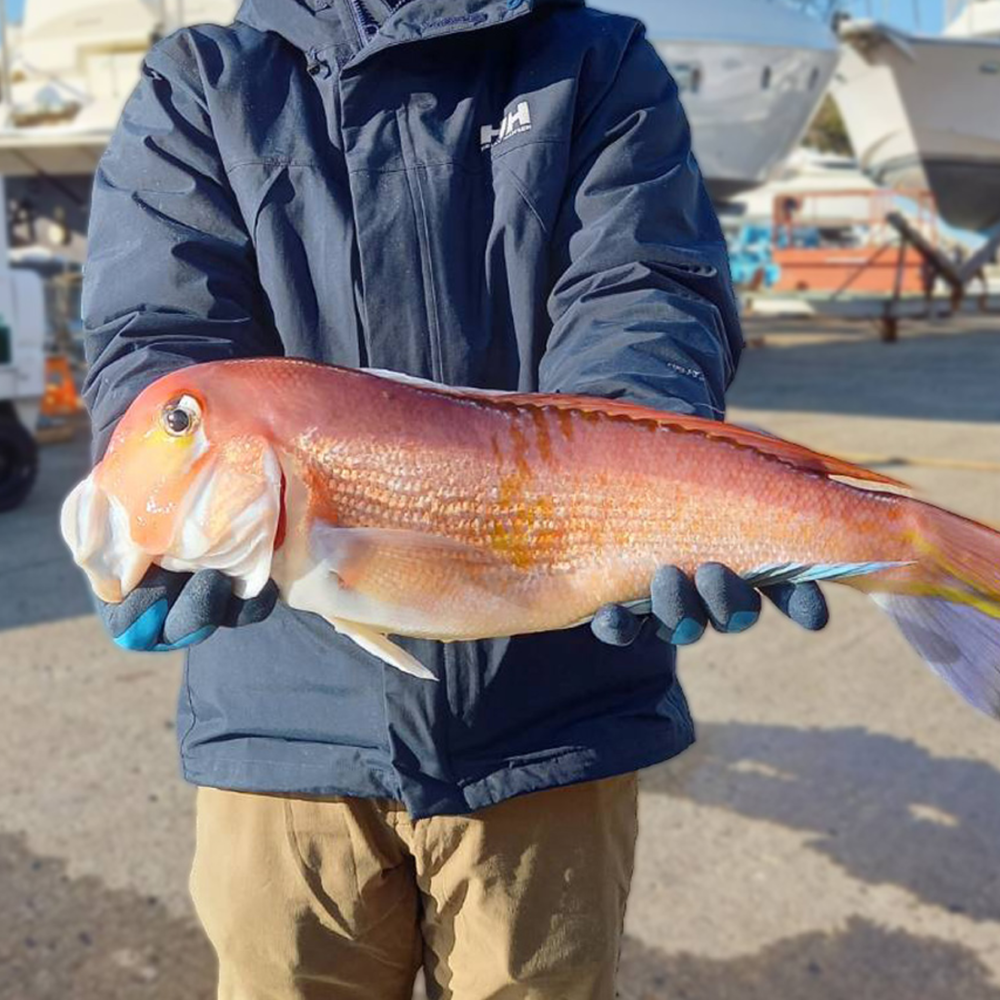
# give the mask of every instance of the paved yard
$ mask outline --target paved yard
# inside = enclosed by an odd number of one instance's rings
[[[1000,726],[973,713],[924,670],[892,627],[863,598],[832,593],[834,624],[822,636],[807,637],[773,614],[748,637],[713,637],[683,657],[682,670],[700,725],[700,744],[680,761],[644,775],[640,848],[620,988],[626,1000],[1000,1000]],[[212,994],[213,960],[192,919],[185,886],[192,845],[192,793],[178,780],[171,722],[180,661],[120,654],[103,636],[55,531],[59,500],[87,468],[83,441],[46,449],[40,487],[26,508],[0,521],[0,1000],[195,1000]],[[766,346],[750,351],[732,398],[735,417],[824,449],[863,454],[1000,463],[1000,334],[981,322],[921,331],[890,348],[862,329],[749,328]],[[891,469],[937,501],[1000,524],[1000,472],[918,465]]]

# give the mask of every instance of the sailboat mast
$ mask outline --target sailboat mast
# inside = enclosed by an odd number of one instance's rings
[[[12,77],[8,33],[8,18],[6,0],[0,0],[0,59],[2,59],[2,66],[0,80],[0,86],[2,86],[2,99],[12,110],[13,106]]]

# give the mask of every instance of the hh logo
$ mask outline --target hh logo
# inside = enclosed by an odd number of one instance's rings
[[[531,130],[532,125],[529,105],[527,101],[520,101],[514,110],[508,112],[498,127],[486,126],[481,127],[481,148],[485,150],[514,136]]]

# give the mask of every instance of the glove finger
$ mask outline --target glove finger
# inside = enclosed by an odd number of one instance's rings
[[[116,644],[125,649],[136,651],[149,651],[154,649],[161,640],[162,629],[171,605],[190,578],[187,574],[172,573],[155,566],[150,568],[137,586],[119,604],[108,604],[97,602],[100,616]]]
[[[812,582],[801,584],[780,584],[761,589],[763,594],[784,614],[805,629],[812,631],[820,631],[829,623],[829,610],[825,599],[818,585]]]
[[[707,623],[707,610],[692,581],[676,566],[666,566],[657,571],[651,585],[652,613],[661,624],[657,634],[664,641],[678,646],[689,645],[699,640],[704,633]]]
[[[716,563],[707,563],[698,568],[695,578],[696,587],[707,608],[709,617],[715,629],[720,632],[734,634],[745,631],[755,624],[759,617],[761,609],[760,593],[729,568]]]
[[[220,624],[226,627],[238,627],[258,623],[266,619],[273,611],[279,597],[277,585],[270,579],[259,595],[250,599],[241,599],[234,596],[229,600],[226,612]]]
[[[178,596],[165,620],[162,631],[162,645],[177,649],[202,641],[214,632],[224,618],[232,595],[232,580],[219,570],[203,570],[192,576]]]
[[[615,604],[608,604],[599,609],[591,623],[591,630],[598,640],[608,645],[622,647],[630,646],[638,636],[642,626],[642,619],[623,606]]]

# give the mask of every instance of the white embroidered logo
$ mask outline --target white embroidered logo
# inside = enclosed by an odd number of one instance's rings
[[[486,126],[481,127],[481,148],[485,150],[514,136],[531,130],[532,127],[530,109],[527,101],[520,101],[515,109],[506,114],[498,127]]]

